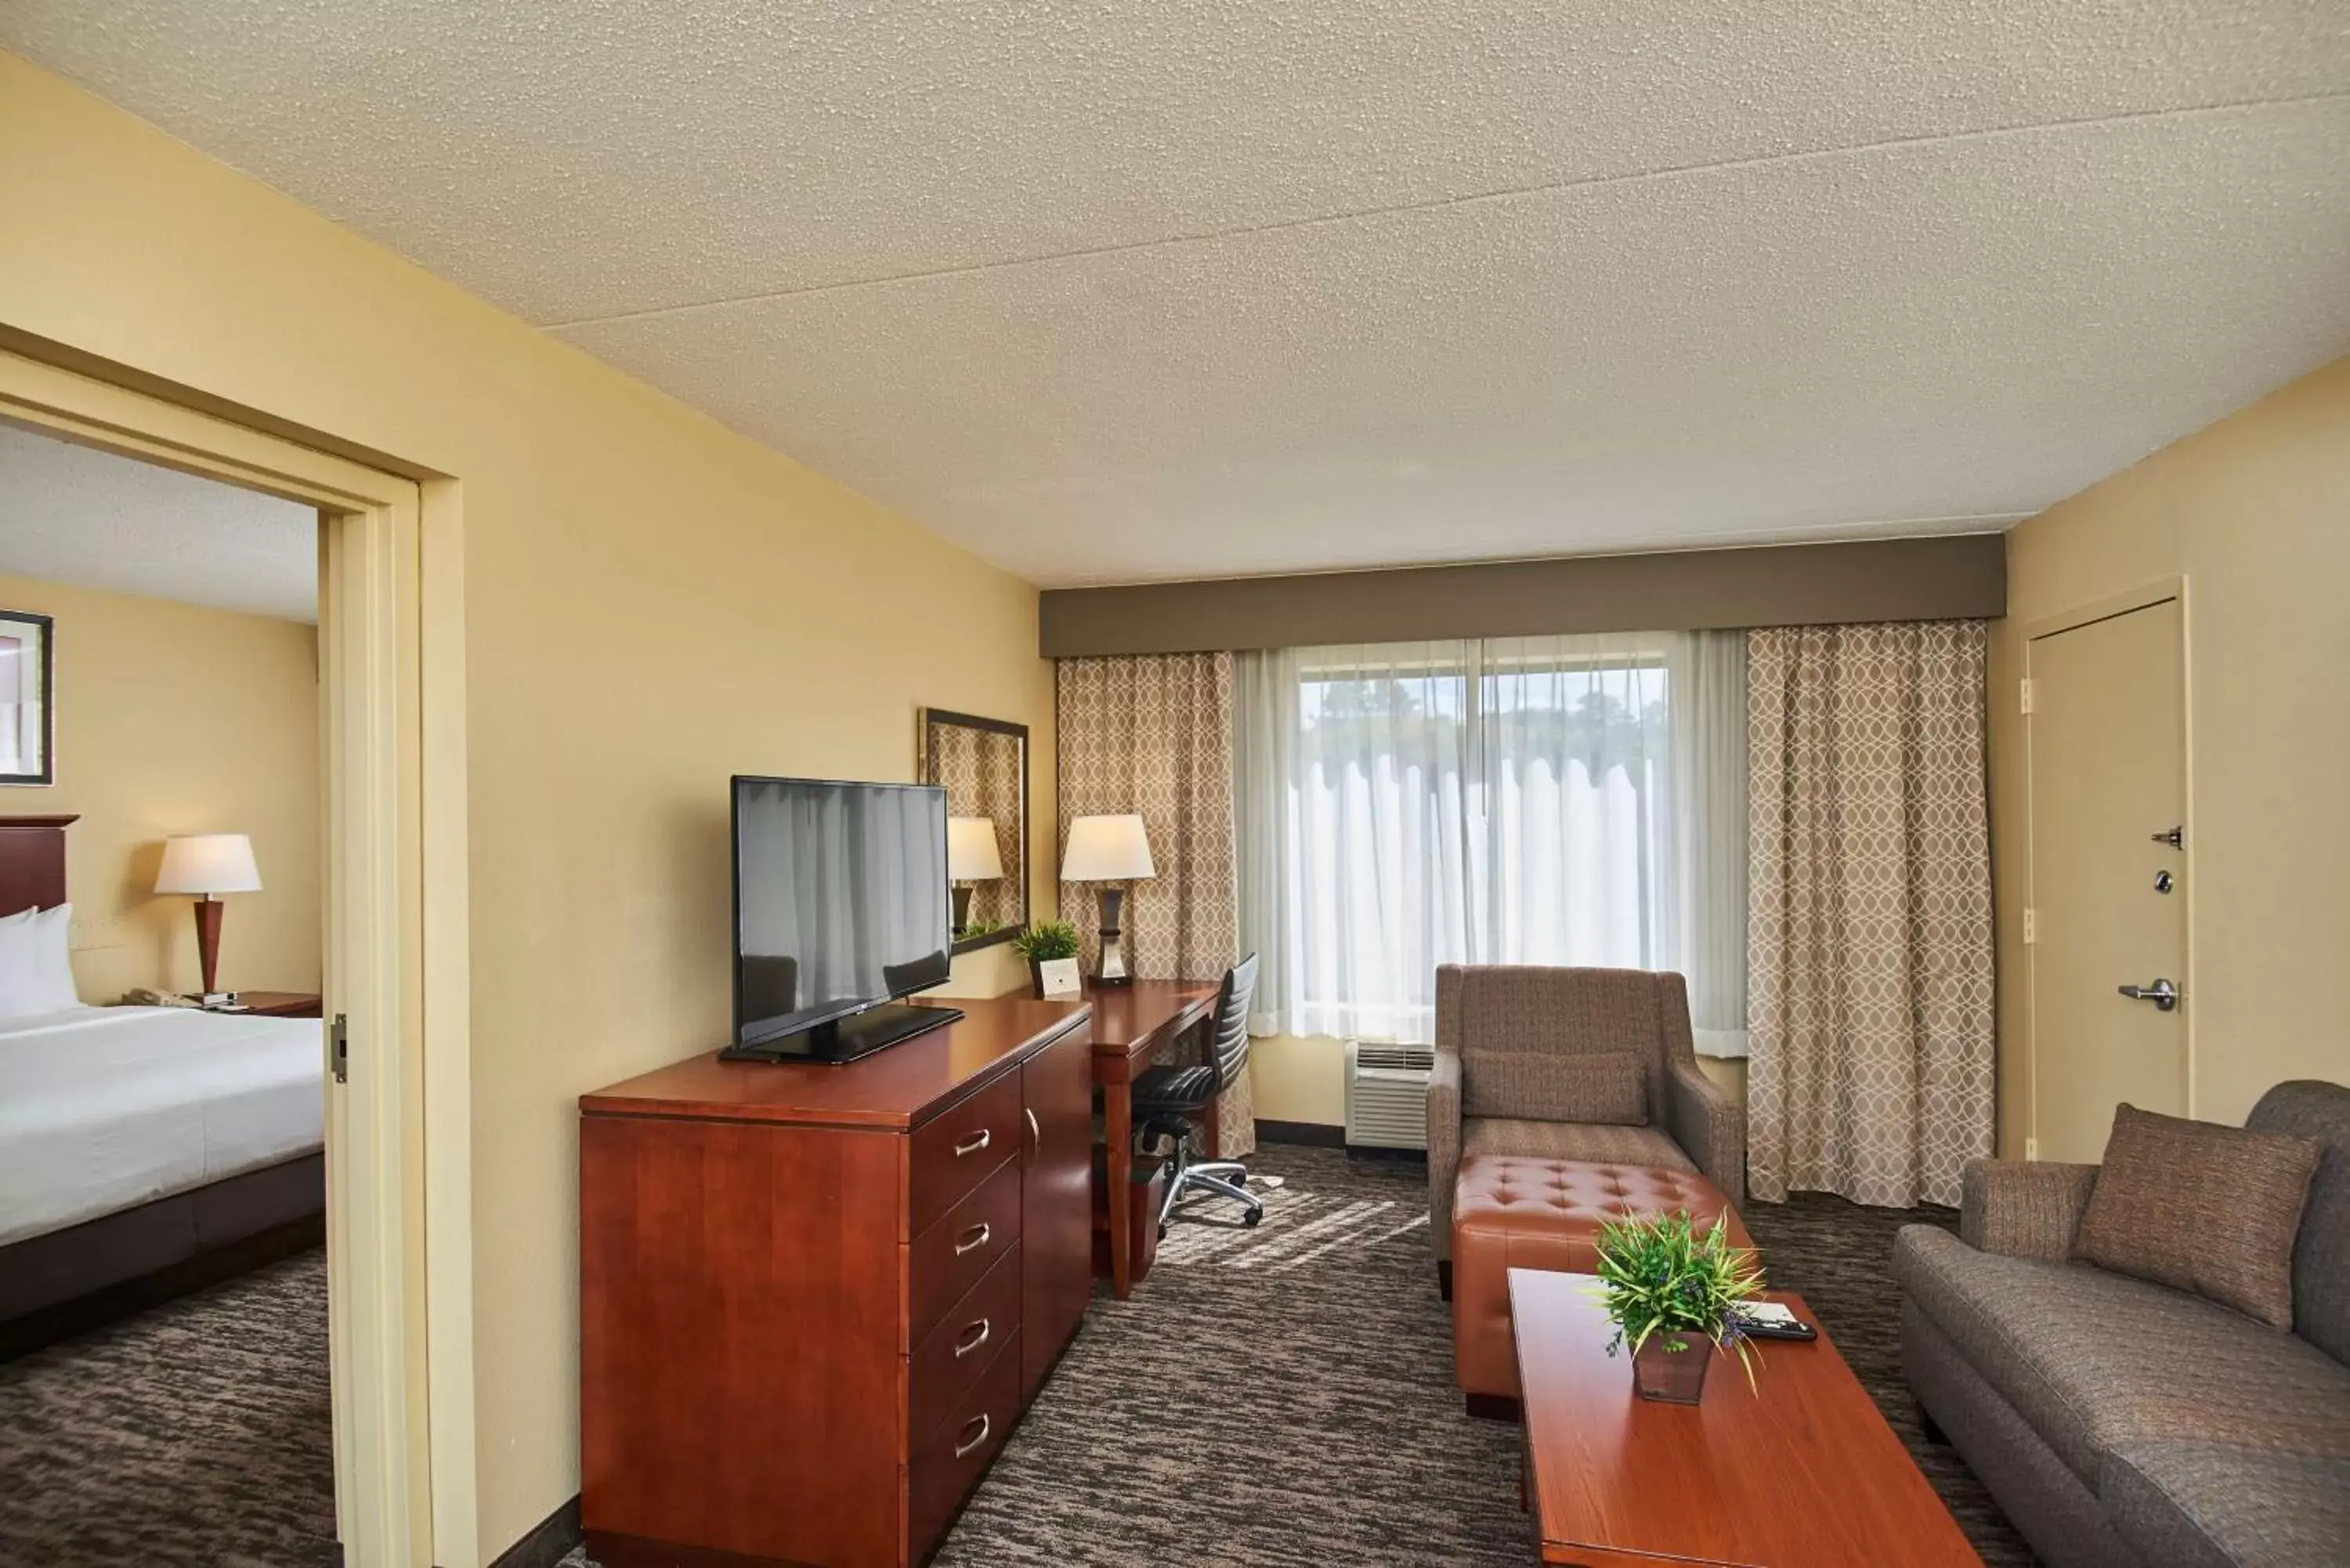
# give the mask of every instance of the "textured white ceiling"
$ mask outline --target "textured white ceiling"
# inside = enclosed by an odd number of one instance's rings
[[[2350,348],[2350,6],[2340,0],[1436,0],[732,3],[661,7],[595,0],[460,10],[439,0],[284,0],[261,13],[183,0],[19,0],[0,13],[0,40],[440,272],[1036,580],[1055,583],[2001,525]]]
[[[307,622],[317,620],[317,513],[305,506],[0,424],[0,573]]]

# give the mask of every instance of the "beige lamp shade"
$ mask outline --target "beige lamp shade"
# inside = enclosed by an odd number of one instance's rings
[[[995,824],[987,816],[951,816],[947,819],[949,879],[960,882],[993,880],[1003,877]]]
[[[1155,877],[1155,867],[1142,817],[1139,815],[1083,815],[1072,821],[1060,877],[1066,882],[1125,881]]]
[[[167,838],[155,888],[158,894],[212,895],[261,890],[262,885],[249,837],[242,834],[210,834]]]

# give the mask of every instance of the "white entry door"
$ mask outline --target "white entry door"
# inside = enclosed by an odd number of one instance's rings
[[[2188,1113],[2187,901],[2192,893],[2185,832],[2186,773],[2182,605],[2176,597],[2033,638],[2028,648],[2031,881],[2028,921],[2035,1146],[2042,1159],[2095,1162],[2102,1157],[2117,1103],[2175,1116]]]

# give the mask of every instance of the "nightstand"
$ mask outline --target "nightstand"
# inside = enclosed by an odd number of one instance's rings
[[[322,1018],[322,999],[318,994],[265,991],[245,991],[235,993],[240,1005],[234,1008],[209,1008],[205,1010],[249,1015],[306,1019]]]

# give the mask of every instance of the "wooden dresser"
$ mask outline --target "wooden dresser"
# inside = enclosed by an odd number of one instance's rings
[[[963,1020],[847,1065],[732,1064],[703,1056],[582,1096],[582,1517],[592,1554],[609,1568],[646,1564],[785,1563],[845,1568],[919,1563],[930,1554],[1079,1324],[1091,1293],[1089,1011],[1082,1002],[1006,998],[959,1002]]]

